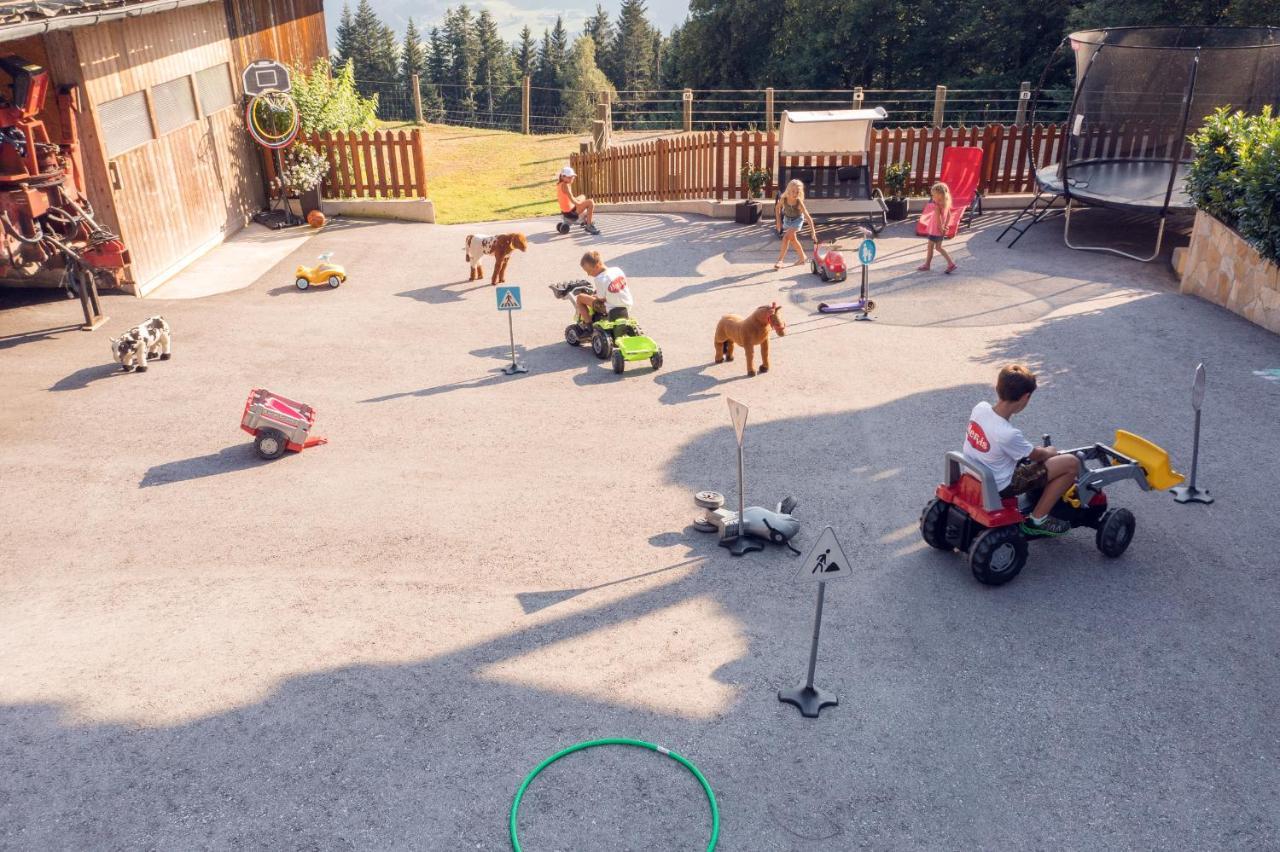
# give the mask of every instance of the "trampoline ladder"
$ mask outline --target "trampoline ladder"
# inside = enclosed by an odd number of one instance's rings
[[[1060,194],[1049,192],[1037,185],[1035,194],[1031,200],[997,238],[998,243],[1012,230],[1018,234],[1010,242],[1007,247],[1012,248],[1016,243],[1029,229],[1054,212],[1061,212],[1061,208],[1054,208],[1055,203],[1064,196]],[[1029,215],[1031,220],[1020,226],[1019,222]]]

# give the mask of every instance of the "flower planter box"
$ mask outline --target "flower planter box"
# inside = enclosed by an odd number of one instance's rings
[[[761,214],[761,205],[758,201],[752,200],[740,201],[735,207],[735,221],[739,224],[754,224],[759,221]]]
[[[1184,261],[1180,288],[1182,293],[1189,293],[1222,306],[1271,331],[1280,334],[1280,267],[1264,259],[1244,240],[1230,228],[1203,211],[1197,211],[1187,256]]]

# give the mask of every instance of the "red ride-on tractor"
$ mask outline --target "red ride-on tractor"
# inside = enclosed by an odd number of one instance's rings
[[[940,550],[965,552],[974,578],[987,585],[1001,585],[1015,578],[1028,558],[1028,541],[1019,527],[1040,496],[1038,489],[1016,497],[1001,497],[991,470],[954,450],[945,454],[945,479],[921,514],[920,527],[924,542]],[[1080,460],[1080,476],[1050,513],[1074,526],[1095,529],[1095,545],[1106,557],[1120,557],[1132,541],[1137,520],[1128,509],[1110,507],[1103,487],[1130,478],[1144,490],[1166,490],[1184,479],[1170,467],[1168,455],[1162,448],[1134,434],[1118,429],[1113,445],[1098,444],[1068,451]]]

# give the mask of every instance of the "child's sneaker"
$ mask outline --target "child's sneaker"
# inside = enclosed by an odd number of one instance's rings
[[[588,234],[593,235],[599,235],[600,233],[599,229],[593,224],[584,224],[583,228]]]
[[[1055,537],[1063,535],[1070,531],[1071,527],[1067,521],[1050,515],[1038,522],[1034,517],[1028,516],[1026,520],[1019,526],[1024,535],[1031,537]]]

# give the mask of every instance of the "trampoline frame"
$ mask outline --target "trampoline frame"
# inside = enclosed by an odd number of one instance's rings
[[[1169,204],[1172,197],[1179,166],[1183,162],[1176,153],[1170,159],[1170,171],[1163,203],[1159,210],[1155,243],[1151,254],[1145,257],[1110,246],[1073,244],[1070,238],[1071,216],[1074,205],[1069,170],[1069,156],[1063,156],[1060,161],[1061,176],[1066,203],[1063,239],[1066,247],[1078,250],[1110,253],[1142,262],[1150,262],[1160,255],[1169,212]],[[1188,81],[1183,93],[1182,116],[1178,133],[1174,140],[1185,139],[1200,62],[1200,47],[1179,49],[1194,49]],[[1069,121],[1075,116],[1078,100],[1096,60],[1109,45],[1105,40],[1104,30],[1104,40],[1091,54],[1084,73],[1075,85],[1069,114]],[[1063,153],[1068,154],[1073,128],[1068,127],[1068,141]],[[1094,199],[1093,206],[1110,207],[1116,206]]]

